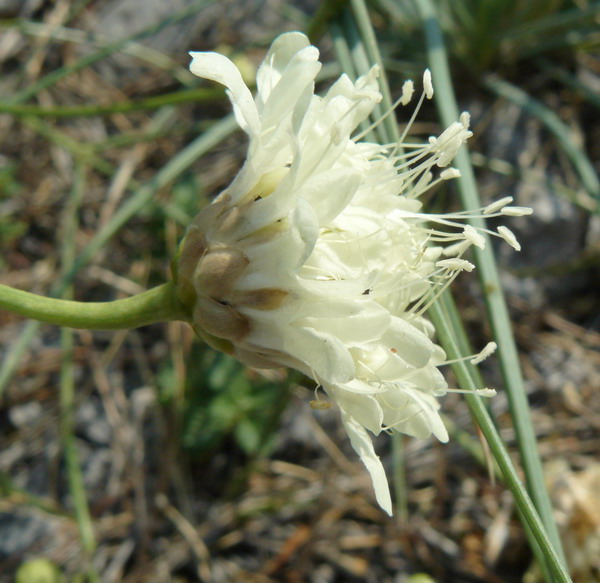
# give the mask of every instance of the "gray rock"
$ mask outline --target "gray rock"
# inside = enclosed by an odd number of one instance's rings
[[[112,429],[106,418],[100,400],[91,398],[82,402],[78,408],[75,415],[76,425],[76,431],[81,434],[94,443],[102,445],[109,445],[112,434]]]
[[[11,512],[4,512],[0,514],[0,559],[7,559],[24,552],[30,547],[48,535],[50,528],[48,521],[42,517],[27,513]]]

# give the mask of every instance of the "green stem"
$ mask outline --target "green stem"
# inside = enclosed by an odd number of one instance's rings
[[[61,413],[61,428],[69,488],[79,528],[81,540],[88,564],[88,578],[91,583],[98,583],[99,579],[92,565],[92,559],[96,546],[96,541],[82,474],[75,436],[74,422],[75,408],[75,388],[73,366],[73,331],[62,329],[61,334],[61,346],[63,353],[63,359],[61,369],[61,389],[60,393]]]
[[[47,323],[74,328],[105,330],[128,329],[164,321],[189,319],[184,309],[175,297],[174,283],[170,282],[128,298],[107,302],[81,302],[44,297],[0,284],[0,308],[30,318]]]
[[[512,333],[508,311],[501,289],[500,281],[490,244],[482,250],[475,249],[474,254],[482,287],[486,295],[486,304],[488,315],[498,343],[498,355],[506,384],[507,393],[520,451],[528,489],[558,556],[564,558],[557,526],[554,520],[549,496],[545,486],[541,461],[538,453],[535,433],[519,364],[518,354]],[[418,5],[424,25],[434,85],[443,98],[436,101],[443,125],[447,126],[458,119],[459,114],[453,90],[447,57],[441,32],[437,20],[435,6],[432,0],[419,0]],[[474,175],[466,150],[462,149],[456,156],[454,165],[460,170],[462,177],[458,185],[464,209],[469,210],[480,207]],[[484,226],[483,219],[471,219],[470,223],[476,227]]]
[[[523,518],[523,523],[539,547],[533,547],[534,551],[541,551],[538,558],[546,562],[556,583],[570,583],[571,580],[558,553],[549,537],[532,501],[521,481],[498,432],[489,414],[482,401],[481,397],[466,393],[465,398],[472,414],[484,435],[493,455],[516,502],[517,507]],[[462,352],[449,315],[455,308],[451,295],[446,291],[429,309],[428,314],[435,326],[440,341],[449,359],[460,359],[452,366],[462,388],[473,391],[481,387],[473,376],[473,366],[464,360],[460,360]]]
[[[75,414],[76,410],[75,387],[75,375],[73,354],[74,348],[74,335],[71,329],[64,328],[60,331],[62,358],[60,376],[60,398],[61,412],[60,421],[64,453],[64,457],[70,494],[80,534],[80,538],[87,565],[87,572],[89,583],[99,583],[99,578],[93,566],[93,556],[96,549],[96,542],[90,509],[87,498],[84,479],[79,457],[75,432]],[[78,217],[86,190],[89,169],[87,164],[78,162],[75,169],[71,195],[66,206],[60,230],[60,262],[64,269],[68,269],[72,264],[76,256],[75,236],[79,226]],[[64,299],[72,299],[72,286],[68,286],[62,294]]]

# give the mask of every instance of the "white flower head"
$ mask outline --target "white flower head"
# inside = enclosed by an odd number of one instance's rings
[[[257,93],[254,98],[232,61],[217,53],[192,53],[191,72],[226,85],[238,123],[250,138],[246,162],[230,185],[201,212],[189,228],[178,259],[176,273],[180,298],[192,309],[195,328],[210,344],[255,367],[291,366],[312,377],[341,409],[342,421],[358,454],[371,474],[377,501],[391,515],[391,500],[385,473],[368,434],[389,430],[424,438],[432,434],[443,442],[449,438],[439,415],[437,398],[448,390],[438,366],[446,361],[444,351],[431,340],[433,328],[422,314],[457,273],[473,266],[461,257],[472,244],[483,246],[482,237],[460,222],[467,216],[424,215],[417,197],[437,182],[458,176],[458,171],[446,169],[461,144],[470,136],[466,115],[428,143],[380,145],[361,141],[352,135],[381,99],[376,66],[354,83],[343,74],[322,97],[314,94],[314,80],[321,66],[318,52],[301,33],[287,33],[276,38],[257,72]],[[423,98],[433,93],[430,75],[426,74]],[[413,91],[412,84],[405,86],[401,102],[408,102]],[[448,233],[430,225],[444,225]]]

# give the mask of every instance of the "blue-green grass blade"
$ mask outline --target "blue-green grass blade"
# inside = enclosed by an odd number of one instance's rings
[[[467,394],[465,398],[472,415],[484,435],[492,453],[514,498],[527,534],[540,564],[546,574],[546,580],[556,583],[572,583],[565,568],[563,559],[558,553],[554,544],[550,539],[535,507],[520,479],[501,438],[480,396]],[[457,329],[453,317],[448,316],[452,312],[457,312],[449,292],[445,292],[431,308],[428,313],[434,324],[441,344],[450,359],[457,359],[464,355],[460,341],[454,333]],[[452,365],[461,387],[467,390],[474,391],[481,387],[476,379],[473,365],[463,360]]]
[[[518,354],[512,333],[508,311],[501,287],[497,269],[490,244],[483,250],[475,249],[475,259],[489,317],[498,347],[498,354],[504,378],[511,411],[527,481],[528,490],[541,517],[550,539],[559,556],[564,560],[558,530],[554,521],[551,504],[545,485],[542,466],[537,447],[536,439],[519,364]],[[448,64],[440,29],[437,22],[434,4],[431,0],[420,0],[419,5],[424,22],[430,63],[435,87],[438,93],[437,104],[442,122],[446,126],[458,119],[459,113],[454,96]],[[458,153],[454,165],[461,171],[462,177],[458,184],[463,206],[466,210],[480,207],[474,176],[467,151],[463,149]],[[472,220],[473,226],[479,227],[483,225],[483,219]],[[523,498],[520,494],[516,499],[517,503]]]
[[[600,181],[592,163],[586,155],[570,136],[571,134],[568,126],[549,108],[518,87],[494,75],[487,75],[483,81],[484,85],[494,93],[519,106],[533,115],[550,131],[568,157],[577,173],[582,184],[592,198],[596,201],[600,201]]]

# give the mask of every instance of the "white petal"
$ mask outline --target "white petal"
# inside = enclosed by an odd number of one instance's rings
[[[369,395],[346,391],[341,385],[336,388],[325,386],[327,392],[340,408],[361,425],[377,436],[381,431],[383,419],[383,412],[379,403],[376,399]]]
[[[447,391],[448,387],[444,376],[436,366],[440,364],[437,360],[438,356],[437,354],[431,359],[435,362],[412,373],[410,377],[411,384],[420,388],[420,392],[429,394],[438,397],[443,396]],[[433,401],[435,402],[437,407],[437,401]]]
[[[438,412],[439,405],[435,398],[415,390],[415,396],[422,406],[422,412],[407,422],[407,427],[416,427],[419,420],[425,422],[429,432],[433,434],[438,440],[444,443],[448,442],[449,438],[446,428]]]
[[[408,322],[402,318],[394,317],[390,326],[383,339],[391,347],[395,349],[397,355],[409,364],[418,368],[425,366],[431,357],[434,351],[434,344],[426,335]]]
[[[351,441],[352,446],[359,456],[366,467],[371,477],[377,502],[388,515],[392,516],[392,502],[386,475],[382,464],[379,458],[376,454],[370,438],[366,431],[358,422],[345,412],[341,410],[342,421]]]
[[[291,121],[293,113],[295,126],[299,125],[310,102],[306,95],[312,96],[314,89],[314,79],[322,66],[318,61],[318,51],[313,47],[307,47],[295,55],[286,68],[278,84],[272,88],[268,98],[261,111],[261,121],[265,130],[280,123],[287,118]]]
[[[278,84],[281,78],[281,74],[295,54],[311,45],[308,39],[304,34],[297,32],[283,33],[275,39],[257,72],[257,86],[261,103],[265,103],[274,87]]]
[[[299,281],[304,289],[302,306],[298,306],[295,316],[296,320],[304,317],[325,318],[351,318],[361,313],[365,308],[365,304],[368,300],[361,301],[356,298],[360,295],[364,288],[355,282],[348,281],[312,281],[307,279]]]
[[[356,378],[347,383],[344,383],[343,388],[344,391],[357,393],[363,395],[372,395],[385,392],[389,389],[380,383],[375,384],[374,382],[368,383],[357,378]]]
[[[300,238],[305,249],[305,253],[300,259],[295,267],[300,268],[311,253],[318,238],[319,230],[319,223],[318,218],[312,206],[302,198],[297,199],[297,205],[293,211],[291,216],[291,220]]]
[[[400,432],[422,439],[428,438],[432,433],[442,442],[448,442],[448,434],[437,410],[439,406],[434,397],[417,389],[406,387],[395,392],[391,391],[381,396],[375,396],[382,404],[384,415],[384,424]]]
[[[310,328],[295,327],[285,336],[283,349],[294,357],[304,362],[313,372],[316,377],[326,383],[336,384],[350,381],[354,377],[355,367],[352,357],[347,348],[341,340],[331,335]]]
[[[237,121],[241,128],[252,137],[258,135],[260,130],[260,122],[258,112],[251,93],[243,80],[240,72],[233,62],[223,55],[211,52],[190,52],[193,59],[190,68],[192,73],[199,76],[222,84],[228,88]]]
[[[316,328],[324,332],[332,334],[341,339],[349,346],[354,344],[377,340],[381,337],[390,324],[391,316],[387,310],[374,302],[364,303],[363,309],[356,314],[346,317],[321,317],[317,318],[313,317],[304,318],[298,321],[298,324]]]
[[[361,182],[361,175],[355,172],[350,172],[344,168],[321,173],[310,178],[299,191],[297,195],[306,199],[313,207],[319,218],[319,224],[324,225],[332,221],[348,204],[356,192]]]

